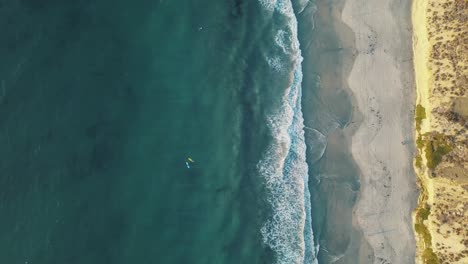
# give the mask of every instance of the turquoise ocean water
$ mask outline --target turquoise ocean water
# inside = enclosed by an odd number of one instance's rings
[[[302,108],[302,57],[298,34],[297,16],[314,5],[311,1],[270,0],[246,1],[241,0],[223,1],[114,0],[44,1],[0,1],[0,83],[0,263],[56,264],[153,263],[276,263],[280,264],[315,263],[319,248],[312,229],[311,205]]]

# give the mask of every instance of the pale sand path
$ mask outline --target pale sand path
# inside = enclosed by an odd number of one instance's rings
[[[352,153],[361,170],[361,191],[359,200],[355,207],[354,216],[356,221],[362,229],[365,238],[373,248],[375,254],[374,263],[396,263],[400,264],[415,263],[415,243],[412,226],[411,213],[416,204],[417,197],[416,180],[412,167],[413,136],[412,113],[414,102],[414,87],[412,63],[410,0],[347,0],[342,15],[343,21],[351,27],[355,34],[357,54],[348,82],[356,100],[358,110],[362,115],[362,123],[352,138]],[[365,256],[361,256],[361,263],[369,263]],[[411,143],[403,145],[402,140]]]

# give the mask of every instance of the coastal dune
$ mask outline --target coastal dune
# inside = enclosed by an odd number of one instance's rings
[[[417,263],[468,263],[468,233],[467,229],[468,187],[468,132],[468,25],[466,21],[468,14],[468,0],[434,0],[424,1],[418,0],[413,3],[412,14],[414,30],[414,64],[417,88],[415,123],[416,144],[418,151],[414,163],[422,191],[417,209],[414,214],[415,232],[417,239]]]
[[[416,186],[416,180],[412,166],[412,157],[414,152],[412,123],[414,102],[414,93],[412,59],[410,5],[411,1],[399,0],[372,1],[357,0],[346,2],[342,15],[343,21],[354,31],[356,42],[356,58],[348,79],[348,83],[356,102],[355,112],[358,126],[357,130],[352,136],[352,154],[361,171],[361,188],[360,195],[353,214],[355,224],[362,230],[364,238],[374,250],[374,256],[361,252],[360,263],[415,263],[415,243],[412,224],[411,214],[416,204],[418,192]]]

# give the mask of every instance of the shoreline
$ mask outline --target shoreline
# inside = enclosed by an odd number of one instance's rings
[[[353,31],[341,19],[342,11],[346,0],[339,0],[332,3],[325,0],[320,0],[315,3],[317,11],[314,15],[314,28],[311,33],[308,27],[301,34],[306,40],[305,57],[306,87],[314,86],[304,90],[306,124],[322,133],[326,139],[327,144],[321,160],[315,161],[309,161],[312,167],[311,177],[317,181],[312,183],[314,210],[314,234],[320,242],[319,260],[324,263],[358,263],[360,258],[364,256],[366,260],[373,259],[373,251],[363,236],[353,217],[353,210],[359,190],[359,170],[351,154],[351,137],[359,126],[361,115],[355,111],[356,101],[347,83],[348,76],[352,69],[356,55],[355,38]]]
[[[364,239],[370,244],[374,252],[373,263],[414,263],[416,248],[411,215],[416,203],[418,192],[412,162],[414,150],[413,141],[413,111],[414,100],[411,35],[410,1],[400,2],[387,0],[383,3],[372,4],[362,0],[351,4],[347,0],[342,15],[343,21],[349,26],[356,36],[357,56],[348,78],[348,83],[356,102],[354,111],[361,114],[362,121],[355,133],[349,132],[352,154],[361,172],[361,189],[354,210],[353,219],[364,235]],[[360,260],[364,261],[367,256],[362,251]]]

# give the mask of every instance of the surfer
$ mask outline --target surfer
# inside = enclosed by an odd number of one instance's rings
[[[195,163],[195,162],[191,157],[187,157],[185,163],[187,168],[190,169],[190,163]]]

